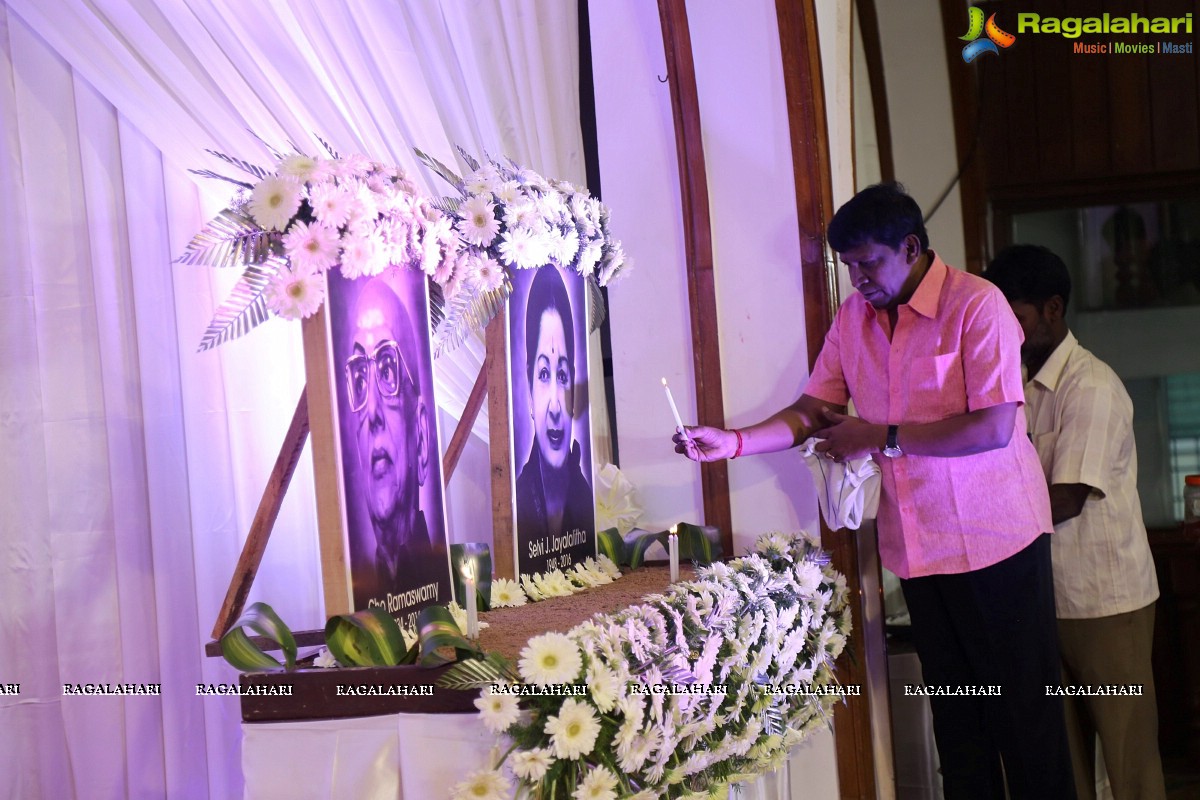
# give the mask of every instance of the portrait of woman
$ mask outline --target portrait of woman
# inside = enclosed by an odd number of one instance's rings
[[[582,279],[570,274],[566,278],[578,281],[574,314],[567,284],[557,267],[547,266],[532,272],[523,314],[514,314],[510,324],[513,383],[514,462],[522,465],[516,483],[517,548],[520,572],[529,573],[567,567],[594,554],[594,504],[590,481],[590,449],[586,394],[586,339],[582,330],[583,306]],[[516,380],[518,369],[523,370],[523,380]]]

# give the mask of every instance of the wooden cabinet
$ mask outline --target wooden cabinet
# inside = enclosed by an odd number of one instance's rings
[[[1171,529],[1150,531],[1150,541],[1161,591],[1156,611],[1153,662],[1159,714],[1159,741],[1165,768],[1191,766],[1200,763],[1200,523]]]
[[[1082,34],[1074,39],[1051,33],[1018,32],[1018,12],[1029,9],[994,0],[980,5],[1006,31],[1017,34],[1014,46],[996,56],[986,55],[973,62],[978,71],[979,128],[988,197],[994,202],[1019,201],[1047,194],[1087,201],[1113,195],[1114,186],[1129,181],[1159,192],[1172,185],[1194,184],[1200,169],[1200,33],[1200,26],[1193,24],[1192,34]],[[1111,16],[1180,17],[1196,11],[1194,0],[1047,0],[1036,5],[1040,17],[1099,17],[1108,12]],[[1191,43],[1192,54],[1076,53],[1076,44],[1123,42],[1157,44],[1162,41]]]

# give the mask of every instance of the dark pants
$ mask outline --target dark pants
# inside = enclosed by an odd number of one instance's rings
[[[1004,800],[1006,779],[1011,800],[1072,800],[1076,797],[1061,697],[1047,695],[1047,687],[1061,684],[1061,668],[1056,627],[1049,535],[1042,535],[1022,551],[994,565],[971,572],[900,580],[912,621],[912,632],[926,687],[1000,686],[1000,696],[933,695],[930,700],[946,800]]]

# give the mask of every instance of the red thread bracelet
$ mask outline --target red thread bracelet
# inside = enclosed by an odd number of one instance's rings
[[[734,453],[731,458],[735,459],[742,455],[743,447],[743,437],[741,433],[738,429],[732,429],[737,439],[737,445]]]

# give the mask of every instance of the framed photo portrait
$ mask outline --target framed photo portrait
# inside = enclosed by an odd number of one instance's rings
[[[451,602],[450,560],[446,532],[442,472],[432,369],[426,277],[418,270],[390,268],[378,276],[347,280],[337,270],[328,273],[329,340],[335,433],[340,470],[346,562],[353,609],[380,608],[409,625],[423,607]]]
[[[514,558],[517,575],[569,568],[596,553],[588,377],[587,292],[583,277],[550,265],[537,269],[515,270],[508,308],[509,376],[514,486],[515,541]]]

